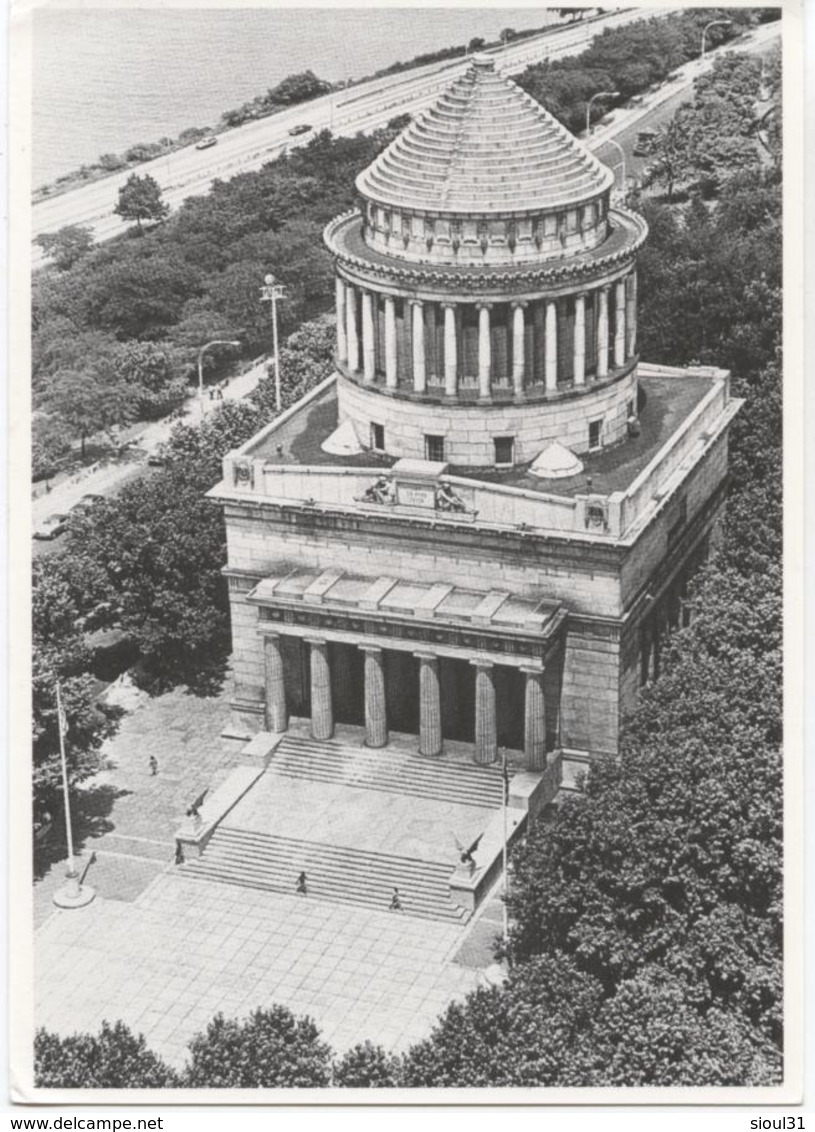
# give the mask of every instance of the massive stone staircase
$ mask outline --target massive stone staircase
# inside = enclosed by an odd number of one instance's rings
[[[394,887],[398,888],[403,914],[435,921],[465,922],[470,913],[451,902],[449,888],[451,865],[282,837],[228,826],[222,824],[212,836],[202,857],[183,865],[183,873],[190,877],[294,895],[298,875],[304,870],[307,877],[307,899],[319,898],[346,904],[362,905],[388,911]]]
[[[269,772],[280,775],[391,793],[402,794],[486,808],[500,808],[503,785],[501,771],[495,766],[478,766],[471,763],[406,755],[386,748],[379,749],[353,748],[336,741],[317,741],[306,736],[288,735],[279,745],[269,765]]]

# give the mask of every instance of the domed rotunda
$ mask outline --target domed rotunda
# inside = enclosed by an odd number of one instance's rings
[[[648,231],[642,218],[609,204],[614,175],[533,99],[496,70],[492,57],[475,55],[469,68],[356,179],[362,207],[339,217],[327,227],[326,242],[336,261],[338,416],[341,427],[352,426],[362,447],[395,458],[418,458],[465,468],[528,465],[553,441],[578,454],[599,450],[626,438],[628,420],[637,412],[636,254]]]

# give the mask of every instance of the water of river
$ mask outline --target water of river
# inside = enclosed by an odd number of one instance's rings
[[[35,186],[96,159],[101,153],[118,153],[136,142],[153,142],[189,127],[215,124],[221,113],[258,95],[291,73],[308,69],[330,81],[363,76],[401,59],[468,41],[475,35],[494,40],[504,27],[523,28],[544,26],[551,17],[545,8],[420,9],[416,8],[320,9],[139,9],[86,7],[78,10],[38,9],[33,24],[33,179]]]

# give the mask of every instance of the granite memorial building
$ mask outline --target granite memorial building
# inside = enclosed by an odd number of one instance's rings
[[[637,350],[637,254],[648,234],[643,219],[611,203],[614,174],[484,56],[478,57],[357,179],[359,208],[332,221],[324,234],[336,267],[336,374],[224,460],[223,480],[210,494],[225,508],[235,672],[234,708],[253,730],[284,731],[293,717],[307,719],[314,739],[329,739],[338,724],[357,724],[368,748],[385,748],[392,733],[411,735],[422,756],[443,757],[446,742],[470,743],[473,762],[491,764],[505,746],[515,766],[555,773],[564,784],[591,759],[616,753],[621,716],[658,670],[666,633],[681,620],[687,577],[707,553],[725,497],[728,427],[737,409],[724,370],[657,366],[640,361]]]

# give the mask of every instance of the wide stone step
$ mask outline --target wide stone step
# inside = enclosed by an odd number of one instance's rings
[[[403,914],[426,919],[462,922],[467,918],[467,912],[450,901],[448,879],[452,870],[449,864],[367,852],[346,847],[327,845],[221,825],[212,837],[202,857],[188,862],[182,868],[184,875],[217,882],[294,895],[298,873],[305,871],[309,897],[388,910],[394,887],[398,886]]]
[[[269,766],[271,772],[285,776],[344,784],[348,786],[417,796],[487,808],[498,808],[501,803],[503,784],[501,773],[497,768],[435,759],[400,755],[386,750],[353,749],[331,741],[318,741],[293,735],[280,743]]]

